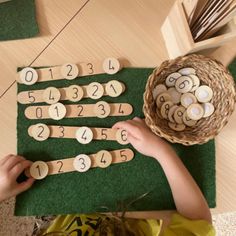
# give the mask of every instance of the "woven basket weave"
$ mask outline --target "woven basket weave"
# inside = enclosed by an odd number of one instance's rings
[[[235,87],[233,77],[221,63],[217,61],[201,55],[196,55],[194,54],[189,56],[179,57],[173,60],[165,61],[157,68],[153,72],[148,79],[144,96],[144,103],[143,110],[146,123],[155,134],[168,140],[173,143],[179,143],[186,145],[203,144],[214,138],[227,123],[230,116],[234,110],[235,102]],[[164,84],[166,77],[172,73],[184,67],[193,67],[202,84],[207,85],[212,88],[213,92],[212,104],[215,106],[215,112],[209,117],[200,119],[194,127],[187,127],[184,131],[178,132],[169,128],[168,121],[162,118],[156,111],[156,104],[153,98],[152,91],[159,84]]]

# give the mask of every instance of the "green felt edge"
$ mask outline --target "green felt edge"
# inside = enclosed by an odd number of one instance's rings
[[[0,41],[8,40],[21,39],[29,38],[35,36],[39,33],[39,29],[36,20],[35,5],[35,1],[33,0],[14,0],[0,4]]]
[[[135,157],[131,162],[112,166],[106,169],[93,169],[83,174],[75,172],[53,176],[49,176],[44,180],[36,182],[33,188],[17,197],[15,212],[16,215],[44,215],[55,214],[86,213],[99,211],[99,206],[107,206],[111,212],[117,210],[117,202],[131,200],[147,192],[152,191],[146,197],[138,202],[127,210],[132,211],[174,209],[175,207],[169,186],[165,176],[159,164],[154,159],[146,157],[136,152]],[[148,76],[154,69],[134,68],[129,68],[121,71],[114,76],[104,75],[90,76],[71,81],[64,80],[51,82],[39,83],[31,87],[33,89],[41,89],[52,85],[56,87],[62,87],[77,83],[81,84],[87,84],[95,80],[101,82],[105,82],[111,79],[118,79],[126,84],[127,88],[126,93],[115,100],[107,97],[102,100],[109,102],[128,102],[134,105],[134,113],[130,116],[121,118],[109,117],[104,120],[94,119],[64,119],[60,121],[45,120],[45,124],[79,125],[111,127],[116,121],[128,119],[137,116],[143,117],[142,108],[143,101],[142,96]],[[25,119],[23,112],[27,105],[18,104],[17,130],[18,142],[17,147],[18,153],[33,161],[38,160],[50,160],[63,158],[77,155],[79,153],[94,153],[102,149],[112,150],[122,148],[122,146],[115,142],[108,142],[98,141],[84,146],[79,144],[76,140],[63,139],[65,140],[51,139],[40,143],[30,138],[27,134],[27,130],[28,126],[38,122]],[[187,147],[176,144],[173,145],[186,166],[189,170],[204,194],[210,207],[215,207],[215,146],[214,139],[206,144]],[[18,92],[28,90],[29,87],[22,85],[18,85]],[[92,99],[84,99],[79,103],[93,103]]]

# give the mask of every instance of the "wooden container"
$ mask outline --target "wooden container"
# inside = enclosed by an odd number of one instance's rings
[[[201,51],[207,49],[218,47],[222,45],[232,39],[236,38],[236,24],[234,20],[230,22],[219,32],[217,36],[198,42],[194,42],[187,20],[182,3],[182,0],[177,0],[173,6],[163,24],[161,29],[162,33],[166,46],[169,56],[171,59],[191,53]]]

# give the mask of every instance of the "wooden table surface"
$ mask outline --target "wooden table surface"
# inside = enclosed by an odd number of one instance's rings
[[[92,60],[101,60],[110,56],[127,59],[126,66],[137,67],[154,67],[159,65],[164,60],[168,59],[167,53],[161,33],[160,28],[174,1],[170,0],[160,1],[162,0],[87,0],[36,0],[37,18],[40,30],[40,35],[30,39],[0,42],[0,68],[1,68],[0,79],[0,157],[10,153],[16,153],[16,118],[17,114],[16,109],[17,105],[16,100],[16,68],[19,66],[29,66],[59,65],[67,62],[78,62]],[[236,160],[235,156],[236,150],[236,123],[232,121],[236,119],[236,113],[234,113],[230,119],[229,123],[216,138],[216,152],[217,208],[212,210],[215,213],[227,212],[236,210]],[[206,52],[209,55],[214,57],[222,62],[226,65],[236,56],[235,40],[219,48]],[[142,213],[142,216],[149,217],[155,217],[160,213],[154,212]],[[130,215],[141,216],[140,213],[133,213]]]

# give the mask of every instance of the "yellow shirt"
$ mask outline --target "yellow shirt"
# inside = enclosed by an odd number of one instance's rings
[[[138,236],[144,235],[151,236],[215,236],[215,231],[212,225],[207,222],[203,220],[189,220],[178,214],[173,214],[171,222],[169,225],[162,233],[160,233],[161,229],[162,221],[149,219],[145,220],[133,219],[125,219],[124,223],[125,225],[133,235]],[[94,234],[102,220],[106,219],[110,220],[110,218],[104,215],[96,214],[91,215],[72,215],[58,216],[53,222],[51,226],[41,235],[48,236],[73,236],[82,235],[91,236],[93,235],[98,236],[99,233]],[[107,235],[112,236],[112,233],[108,233]]]

